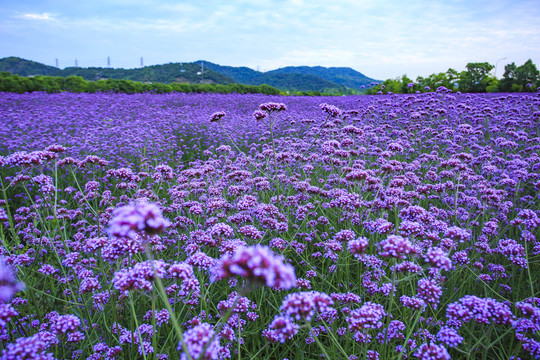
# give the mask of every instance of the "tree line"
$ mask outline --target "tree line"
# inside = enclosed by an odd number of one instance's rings
[[[181,92],[184,93],[238,93],[242,94],[255,93],[274,95],[281,94],[280,90],[268,85],[247,85],[234,83],[232,84],[199,84],[177,83],[168,84],[158,83],[144,83],[121,79],[111,79],[92,81],[88,81],[79,76],[69,76],[65,77],[53,76],[35,76],[29,77],[21,76],[7,72],[0,72],[0,92],[11,92],[22,93],[40,91],[51,93],[67,91],[80,93],[85,92],[92,93],[99,92],[136,93],[152,92],[159,93]]]
[[[329,95],[346,95],[355,94],[360,92],[349,88],[339,89],[325,89],[321,91],[282,91],[269,85],[248,85],[236,83],[228,84],[218,84],[214,83],[200,84],[178,83],[167,84],[154,82],[146,83],[123,79],[102,79],[94,81],[86,80],[80,76],[69,76],[65,77],[40,75],[36,76],[21,76],[7,72],[0,72],[0,92],[12,92],[21,93],[37,91],[44,91],[50,93],[66,91],[95,93],[97,92],[138,93],[150,92],[159,93],[181,92],[186,93],[237,93],[241,94],[254,93],[273,95],[306,95],[310,96]],[[493,71],[496,67],[488,62],[476,63],[467,63],[466,70],[459,72],[450,68],[448,71],[430,75],[426,77],[419,77],[414,81],[405,75],[399,78],[386,80],[379,84],[373,84],[364,89],[364,94],[411,93],[434,91],[440,87],[444,87],[455,92],[477,93],[490,92],[532,92],[537,91],[540,81],[540,74],[535,64],[529,59],[522,65],[518,66],[513,62],[505,66],[502,79],[497,79]]]
[[[537,91],[540,81],[540,74],[535,64],[529,59],[522,65],[518,66],[513,62],[505,66],[505,70],[502,79],[497,79],[494,72],[495,66],[487,62],[475,63],[468,63],[465,71],[459,72],[451,68],[446,72],[432,74],[427,77],[419,77],[414,81],[405,75],[399,78],[385,80],[384,82],[368,88],[365,92],[366,94],[389,93],[410,93],[434,91],[441,86],[455,92],[474,93],[497,92],[532,92]]]

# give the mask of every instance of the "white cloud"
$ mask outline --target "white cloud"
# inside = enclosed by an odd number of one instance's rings
[[[46,13],[37,14],[35,13],[27,13],[17,16],[20,18],[31,20],[54,20],[54,16],[52,14]]]

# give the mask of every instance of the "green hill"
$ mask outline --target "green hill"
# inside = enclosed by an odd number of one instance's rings
[[[171,63],[130,69],[95,67],[84,68],[80,67],[70,67],[62,69],[15,57],[0,58],[0,72],[4,71],[23,76],[31,76],[42,75],[66,77],[71,76],[79,76],[87,80],[94,81],[106,79],[128,80],[146,83],[162,83],[167,84],[178,83],[201,84],[229,84],[236,83],[250,85],[259,85],[266,84],[282,90],[293,91],[311,91],[337,93],[343,93],[350,89],[359,89],[363,85],[367,85],[374,80],[350,68],[339,68],[311,67],[304,66],[298,67],[288,67],[266,72],[259,72],[246,67],[240,67],[224,66],[204,61],[199,61],[191,63]]]
[[[103,79],[108,79],[129,80],[138,82],[149,83],[155,82],[168,84],[175,83],[179,83],[202,84],[206,83],[225,84],[231,84],[235,82],[232,79],[224,75],[208,69],[204,69],[201,74],[201,68],[200,64],[190,63],[186,64],[174,63],[164,64],[131,69],[95,67],[86,68],[78,67],[69,67],[64,69],[60,69],[35,62],[14,57],[0,59],[0,71],[4,71],[23,76],[32,76],[39,75],[60,76],[64,77],[71,76],[80,76],[86,80],[96,81]]]
[[[220,65],[205,61],[197,61],[198,64],[203,63],[205,68],[210,69],[231,78],[237,83],[250,84],[252,85],[260,82],[256,79],[260,77],[263,73],[254,70],[247,67],[238,67],[226,66]]]
[[[359,89],[363,86],[368,85],[372,82],[379,82],[379,81],[368,77],[361,73],[351,68],[345,67],[332,67],[328,68],[319,66],[312,67],[304,66],[298,66],[294,67],[290,66],[291,67],[286,67],[267,72],[264,74],[302,74],[315,76],[323,79],[349,88]]]
[[[315,91],[322,92],[335,91],[342,92],[346,91],[346,86],[320,77],[313,74],[306,74],[290,72],[291,73],[280,73],[275,71],[271,72],[259,72],[246,67],[238,67],[224,66],[204,61],[198,61],[198,63],[204,62],[205,68],[208,68],[232,78],[235,82],[253,85],[257,85],[266,84],[283,90],[298,91]]]
[[[36,62],[15,57],[7,57],[0,60],[0,72],[8,72],[22,76],[44,75],[51,76],[61,76],[61,70],[55,67],[46,65]]]
[[[142,68],[128,69],[98,68],[94,67],[88,68],[70,67],[62,70],[62,76],[75,75],[83,77],[87,80],[112,79],[122,79],[140,82],[179,83],[189,83],[194,84],[205,83],[230,84],[234,82],[231,78],[211,70],[205,69],[201,72],[201,65],[190,63],[186,64],[174,63],[167,64],[148,66]]]

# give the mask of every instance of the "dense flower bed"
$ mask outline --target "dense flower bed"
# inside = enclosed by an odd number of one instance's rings
[[[260,95],[112,94],[0,94],[0,183],[0,339],[0,359],[161,359],[284,358],[377,359],[444,359],[457,358],[517,359],[540,358],[540,95],[454,95],[443,88],[434,93],[413,95],[322,97],[273,97]]]

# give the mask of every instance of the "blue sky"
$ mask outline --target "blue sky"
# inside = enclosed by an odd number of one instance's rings
[[[16,56],[54,66],[57,58],[60,67],[73,66],[77,58],[79,67],[106,66],[108,56],[112,67],[138,67],[142,56],[144,65],[205,60],[224,65],[244,66],[265,71],[285,66],[348,66],[376,79],[394,78],[406,74],[413,79],[452,68],[462,72],[468,62],[489,62],[494,65],[498,62],[497,75],[501,77],[506,63],[514,62],[519,66],[529,58],[540,67],[540,0],[445,0],[290,0],[231,0],[227,1],[207,0],[190,1],[112,0],[0,0],[0,57]]]

